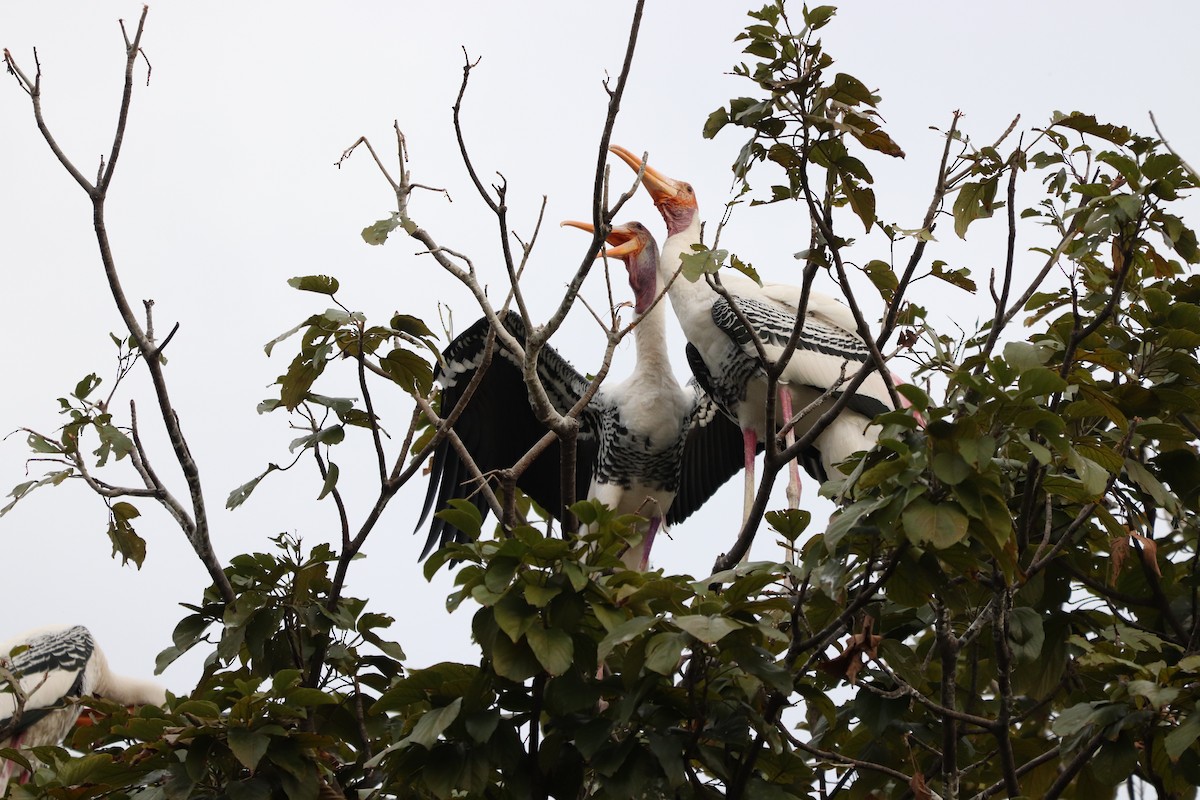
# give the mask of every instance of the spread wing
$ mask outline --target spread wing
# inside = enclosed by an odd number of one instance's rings
[[[694,377],[688,384],[695,397],[693,413],[683,452],[678,491],[667,515],[668,524],[680,523],[703,505],[720,487],[744,467],[743,440],[738,424],[723,412],[709,394],[703,390]]]
[[[531,406],[518,357],[494,339],[490,362],[453,428],[483,474],[512,467],[548,430],[537,418]],[[446,367],[435,376],[442,386],[440,409],[446,416],[456,407],[485,360],[489,330],[488,320],[483,317],[448,345],[444,353]],[[452,498],[469,499],[486,519],[489,508],[471,480],[471,472],[447,438],[442,440],[431,459],[430,478],[418,530],[433,509],[444,509]],[[560,472],[561,450],[557,440],[537,457],[518,481],[518,487],[556,518],[563,518]],[[555,409],[564,413],[579,401],[589,382],[552,348],[546,345],[539,356],[538,373]],[[597,445],[595,414],[590,408],[583,413],[577,443],[576,474],[576,498],[583,498],[587,494],[596,459]],[[452,541],[466,541],[466,533],[434,516],[421,557]],[[524,346],[527,330],[516,313],[505,314],[504,327]]]

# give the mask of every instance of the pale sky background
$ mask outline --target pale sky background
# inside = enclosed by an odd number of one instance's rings
[[[341,150],[365,133],[383,153],[393,153],[392,119],[407,133],[414,179],[449,191],[417,195],[411,214],[444,245],[468,254],[497,290],[503,282],[493,219],[473,190],[455,148],[450,111],[461,79],[462,47],[481,60],[464,103],[466,137],[481,176],[507,176],[512,230],[528,237],[544,193],[547,223],[527,275],[532,305],[545,318],[584,252],[586,236],[556,227],[563,218],[586,218],[606,98],[601,82],[620,71],[633,4],[516,2],[155,4],[143,39],[154,73],[147,89],[141,63],[130,124],[108,205],[108,227],[127,294],[134,303],[153,297],[160,335],[181,324],[167,351],[170,388],[207,489],[215,547],[222,558],[269,547],[268,536],[288,530],[311,544],[337,538],[335,507],[315,501],[321,482],[308,458],[291,473],[271,475],[241,509],[224,511],[227,493],[289,453],[286,416],[255,414],[296,350],[291,341],[266,358],[261,345],[329,304],[285,285],[290,276],[329,273],[342,282],[341,302],[383,323],[397,310],[422,317],[437,330],[437,302],[453,307],[458,331],[479,316],[468,293],[403,235],[369,248],[359,230],[391,212],[394,198],[364,151],[336,170]],[[881,219],[916,228],[929,201],[944,129],[954,109],[965,111],[962,129],[990,144],[1018,112],[1023,130],[1045,123],[1052,111],[1079,109],[1149,134],[1152,109],[1173,145],[1194,163],[1200,162],[1200,119],[1195,98],[1200,54],[1187,38],[1200,27],[1200,6],[1162,2],[857,2],[845,3],[822,37],[839,66],[882,94],[886,128],[908,154],[903,162],[869,153]],[[27,426],[51,433],[62,423],[55,402],[91,371],[111,380],[114,350],[107,333],[122,330],[97,257],[87,200],[37,135],[26,96],[8,75],[0,75],[0,307],[9,332],[0,398],[0,432]],[[137,526],[150,551],[141,572],[110,559],[103,504],[78,484],[38,490],[0,522],[0,640],[34,625],[81,622],[92,628],[118,671],[145,674],[209,579],[169,516],[145,500]],[[704,217],[715,222],[728,195],[731,163],[745,138],[731,128],[710,142],[699,134],[709,112],[756,87],[727,73],[743,57],[733,40],[760,2],[659,2],[649,2],[614,142],[641,153],[666,174],[694,183]],[[0,40],[31,73],[31,46],[40,48],[46,117],[63,148],[88,175],[110,147],[124,66],[119,16],[132,26],[142,7],[136,3],[59,2],[0,5]],[[370,598],[369,610],[392,614],[412,668],[443,660],[478,660],[468,635],[472,604],[447,616],[448,575],[427,584],[415,560],[425,537],[411,535],[425,486],[418,478],[397,496],[352,570],[348,594]],[[809,226],[798,205],[738,210],[721,241],[772,281],[795,281]],[[654,548],[655,565],[701,577],[732,540],[742,507],[737,478],[707,508]],[[973,268],[979,281],[1002,262],[1003,225],[977,223],[964,245],[944,223],[926,257]],[[363,431],[335,451],[355,528],[375,496],[374,460]],[[125,423],[130,393],[137,398],[156,466],[180,497],[185,495],[140,369],[114,408]],[[973,328],[986,300],[926,280],[911,295],[931,308],[935,322]],[[586,312],[578,308],[554,343],[581,370],[595,369],[603,344]],[[24,435],[0,441],[0,495],[26,479]],[[412,405],[380,385],[373,395],[390,431],[400,437]],[[176,693],[190,690],[200,670],[194,657],[169,668],[162,679]],[[663,240],[661,220],[643,193],[627,206],[620,219],[642,219]],[[861,239],[850,255],[859,262],[888,257],[883,239],[846,228]],[[336,364],[322,394],[356,394],[349,369]],[[686,377],[682,335],[671,328],[678,375]],[[605,294],[597,270],[585,289],[594,304]],[[1017,282],[1040,261],[1021,250]],[[633,347],[625,347],[613,375],[624,375]],[[765,534],[754,554],[778,557]],[[824,515],[808,481],[805,505]],[[612,158],[622,188],[633,174]]]

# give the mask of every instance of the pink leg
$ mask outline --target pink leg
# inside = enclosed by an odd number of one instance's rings
[[[749,517],[756,493],[754,473],[755,469],[755,460],[757,445],[757,439],[756,432],[752,429],[743,429],[744,457],[744,463],[745,467],[744,476],[745,483],[743,525]]]
[[[656,515],[650,518],[648,530],[642,544],[642,554],[638,567],[639,571],[645,572],[648,568],[650,552],[656,534],[661,525],[663,517]]]
[[[788,500],[789,508],[798,508],[801,491],[798,462],[794,459],[789,462],[789,478],[786,493]],[[791,392],[786,386],[780,386],[778,391],[782,418],[782,422],[786,425],[793,415]],[[789,429],[785,436],[785,445],[789,447],[794,444],[795,438],[794,429]]]

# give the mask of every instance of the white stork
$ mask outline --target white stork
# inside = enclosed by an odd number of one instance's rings
[[[606,241],[615,246],[604,254],[624,259],[634,296],[636,365],[632,374],[620,384],[602,384],[582,413],[577,441],[576,496],[598,499],[621,514],[636,513],[648,517],[650,525],[642,541],[622,557],[628,567],[646,570],[653,538],[660,526],[685,520],[741,467],[741,438],[737,428],[693,381],[683,388],[674,376],[666,350],[664,303],[653,303],[662,290],[656,245],[648,229],[636,222],[614,227]],[[453,428],[483,474],[511,466],[548,431],[531,409],[518,358],[497,341],[491,363]],[[448,370],[439,372],[443,414],[454,408],[482,361],[489,328],[486,317],[452,341],[443,354]],[[450,499],[468,497],[486,517],[487,506],[468,480],[467,470],[450,443],[444,439],[432,457],[431,478],[418,530],[433,507],[444,508]],[[548,345],[540,352],[538,374],[558,412],[566,413],[584,393],[590,382]],[[518,486],[557,519],[561,519],[560,449],[556,440],[518,479]],[[422,558],[437,544],[466,538],[453,524],[433,518]],[[510,313],[503,317],[506,328],[523,344],[526,332],[518,315]],[[564,222],[591,232],[590,223]]]
[[[86,627],[75,625],[34,629],[0,644],[0,664],[11,673],[27,696],[17,719],[18,699],[8,682],[0,680],[0,748],[26,748],[59,744],[71,730],[80,714],[81,706],[70,699],[93,695],[126,705],[165,704],[165,689],[152,681],[116,675],[109,671],[107,661]],[[29,777],[15,762],[0,759],[0,795],[4,794],[8,782],[15,774],[23,784]]]
[[[746,513],[754,495],[754,457],[758,440],[766,434],[766,373],[749,334],[728,303],[703,279],[692,282],[680,277],[670,286],[669,297],[688,341],[688,358],[699,380],[727,414],[737,420],[743,434],[746,475]],[[803,409],[837,384],[843,372],[850,379],[870,357],[850,311],[833,298],[811,291],[799,342],[779,379],[781,420],[791,419],[793,409]],[[806,470],[817,480],[826,480],[836,464],[875,445],[877,432],[869,423],[875,415],[894,409],[886,385],[878,372],[872,372],[856,390],[846,409],[815,439],[813,450],[801,456]],[[798,286],[768,283],[761,286],[738,272],[724,271],[721,281],[763,344],[768,359],[777,360],[792,335],[802,291]],[[700,243],[700,222],[694,189],[688,183],[671,179],[646,165],[642,181],[667,224],[668,234],[659,263],[660,280],[669,280],[679,268],[682,255],[692,253],[692,246]],[[614,145],[609,149],[635,170],[643,169],[642,159],[625,149]],[[821,414],[810,413],[796,425],[796,434],[804,434]],[[788,498],[795,504],[799,494],[798,477],[793,464]]]

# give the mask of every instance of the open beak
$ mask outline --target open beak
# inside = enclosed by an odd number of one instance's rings
[[[597,258],[604,256],[612,258],[623,258],[640,252],[644,246],[644,242],[640,239],[632,229],[625,225],[614,227],[606,238],[607,243],[614,246],[597,254]],[[559,226],[568,226],[577,228],[592,233],[596,232],[594,226],[590,223],[571,220],[561,222]]]
[[[682,193],[683,183],[669,178],[648,165],[644,167],[642,182],[645,187],[652,197],[656,206],[665,203],[677,202]],[[642,159],[623,147],[612,145],[608,149],[628,164],[635,172],[643,169],[643,163]]]

